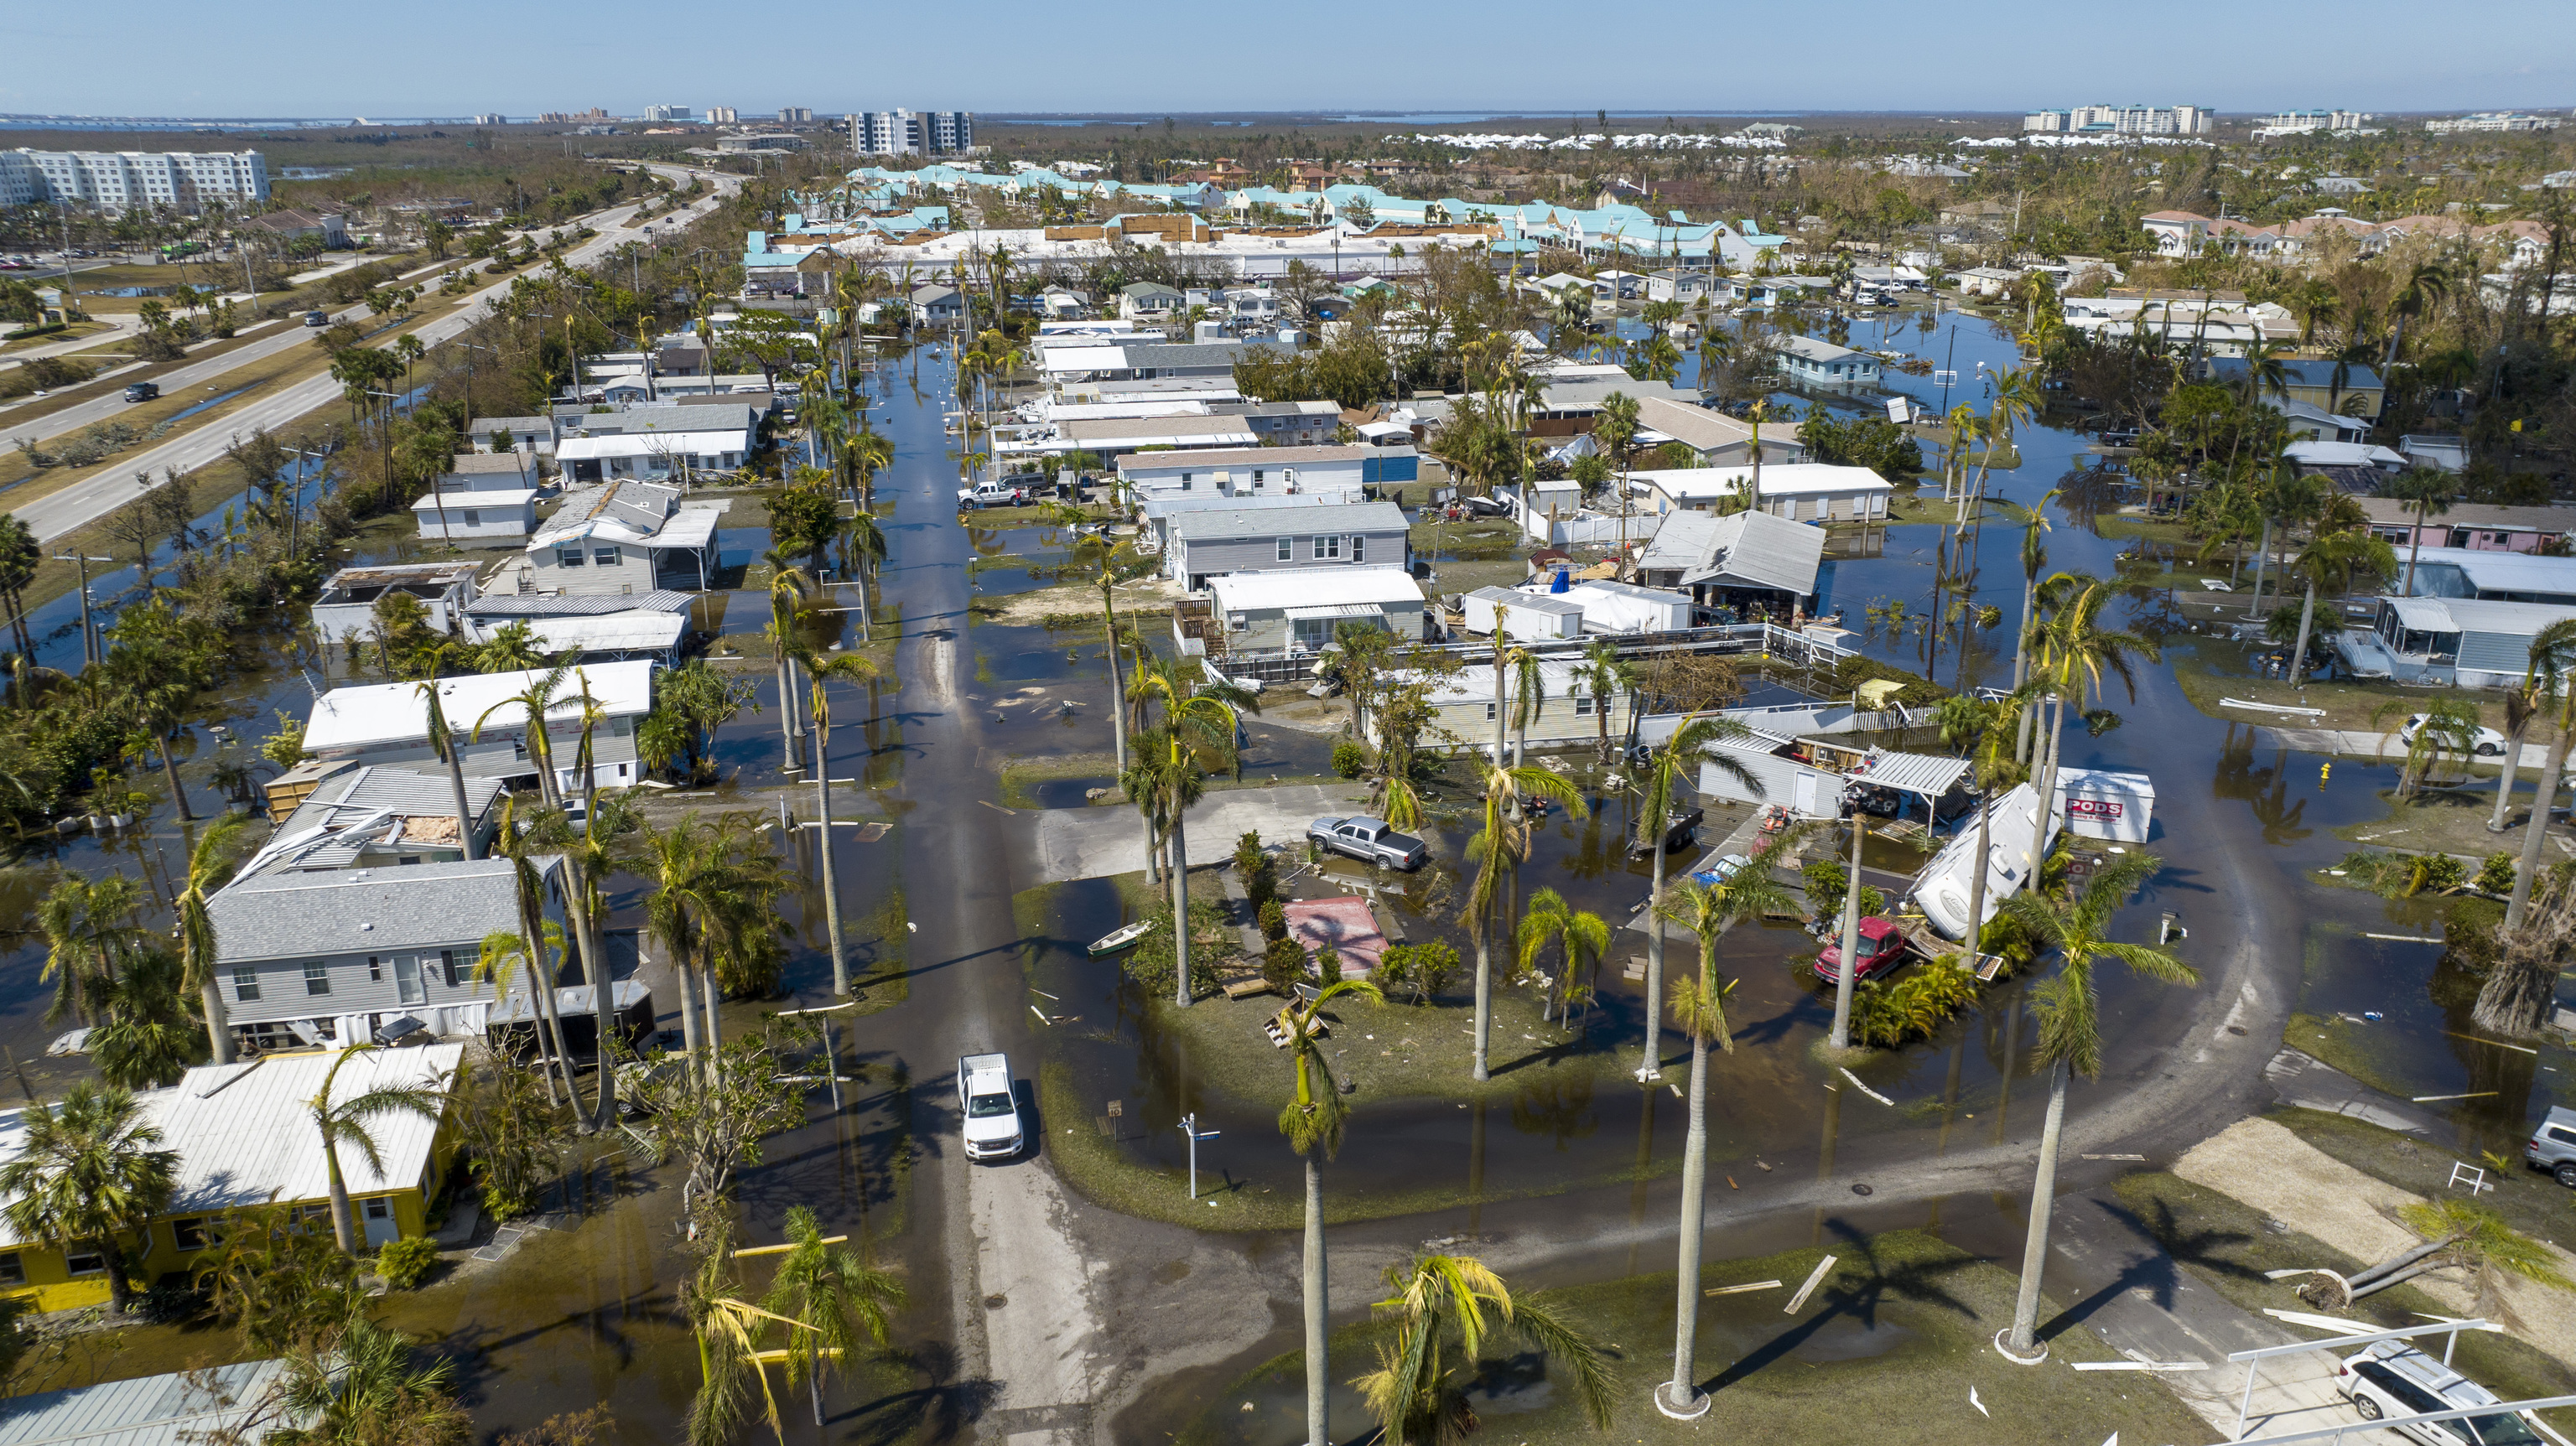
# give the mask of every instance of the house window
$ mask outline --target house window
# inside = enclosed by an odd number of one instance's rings
[[[451,987],[461,986],[465,981],[467,967],[454,949],[439,951],[441,976],[446,984]]]
[[[399,1002],[405,1004],[421,1004],[426,1000],[425,983],[418,956],[398,956],[393,962]]]
[[[1313,559],[1318,560],[1338,559],[1341,554],[1342,537],[1336,536],[1318,536],[1313,539],[1312,552]]]
[[[1579,694],[1574,697],[1574,713],[1577,718],[1592,716],[1594,711],[1594,700],[1589,694]]]
[[[305,987],[309,996],[324,996],[332,993],[328,963],[324,960],[307,960],[302,964]]]
[[[1265,469],[1255,469],[1252,474],[1252,485],[1257,488],[1263,485],[1265,477]]]
[[[211,1234],[207,1228],[208,1222],[205,1217],[192,1217],[172,1221],[172,1229],[175,1247],[182,1252],[191,1252],[207,1249],[214,1243]]]
[[[1293,561],[1294,551],[1293,539],[1285,537],[1276,539],[1276,560],[1282,562]]]
[[[583,566],[586,559],[581,548],[575,547],[556,548],[556,559],[558,567],[575,568]]]
[[[1484,705],[1484,716],[1486,721],[1493,721],[1497,718],[1498,703],[1489,702]]]
[[[619,548],[612,546],[593,549],[592,557],[595,564],[604,567],[619,567],[622,563],[621,552]]]
[[[233,971],[233,980],[237,1002],[257,1002],[261,997],[257,971],[253,966],[237,966]]]
[[[1364,562],[1365,538],[1361,535],[1353,535],[1350,540],[1350,560],[1356,563]]]
[[[462,514],[463,523],[468,526],[479,526],[479,511],[474,509],[465,509]]]
[[[100,1273],[106,1268],[103,1257],[95,1251],[78,1247],[66,1249],[66,1263],[68,1272],[75,1276]]]
[[[369,982],[382,982],[383,976],[383,961],[381,956],[368,956],[367,962]]]
[[[22,1258],[19,1252],[0,1253],[0,1286],[20,1286],[26,1283]]]

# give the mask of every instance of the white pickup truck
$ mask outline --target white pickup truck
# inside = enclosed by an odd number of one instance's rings
[[[963,1123],[964,1152],[969,1160],[1005,1159],[1020,1153],[1025,1143],[1009,1062],[1002,1052],[962,1056],[958,1063],[957,1080]]]

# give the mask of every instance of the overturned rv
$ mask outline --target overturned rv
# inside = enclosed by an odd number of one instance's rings
[[[2046,838],[2035,852],[2030,845],[2040,814],[2036,789],[2021,783],[1988,806],[1985,863],[1987,877],[1980,922],[1993,918],[2003,899],[2019,891],[2062,830],[2062,814],[2049,817]],[[1916,877],[1910,893],[1931,924],[1943,937],[1956,941],[1966,938],[1978,855],[1978,830],[1973,814]]]

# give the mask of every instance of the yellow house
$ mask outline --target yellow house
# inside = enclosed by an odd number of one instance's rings
[[[225,1221],[237,1211],[270,1203],[291,1204],[318,1229],[329,1229],[327,1163],[309,1107],[340,1051],[315,1050],[264,1055],[234,1065],[195,1067],[174,1087],[138,1094],[144,1116],[162,1133],[161,1147],[179,1155],[171,1207],[123,1245],[136,1275],[147,1284],[166,1274],[186,1275],[219,1244]],[[375,1116],[367,1125],[380,1150],[381,1171],[344,1144],[339,1161],[366,1248],[424,1233],[428,1202],[437,1195],[457,1150],[452,1111],[435,1122],[399,1112]],[[103,1304],[110,1298],[104,1262],[92,1251],[22,1237],[0,1216],[0,1296],[32,1300],[36,1310],[53,1311]],[[334,1099],[348,1099],[378,1088],[430,1084],[451,1079],[464,1054],[461,1044],[372,1051],[350,1057],[331,1085]],[[15,1158],[24,1146],[24,1110],[0,1111],[0,1163]]]

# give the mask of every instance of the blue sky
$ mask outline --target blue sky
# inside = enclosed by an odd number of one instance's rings
[[[2352,0],[2333,6],[2175,0],[2151,7],[1974,0],[1948,6],[1845,0],[1826,9],[1726,0],[1643,0],[1605,12],[1522,0],[1242,4],[1153,0],[757,7],[662,0],[583,5],[465,0],[429,7],[359,6],[315,0],[93,4],[11,0],[0,20],[0,112],[262,116],[527,114],[601,106],[625,114],[653,102],[772,111],[789,103],[831,112],[898,105],[979,112],[1348,109],[1373,113],[1454,110],[2013,110],[2099,101],[2207,104],[2230,111],[2331,106],[2396,111],[2576,105],[2576,8],[2561,0]]]

